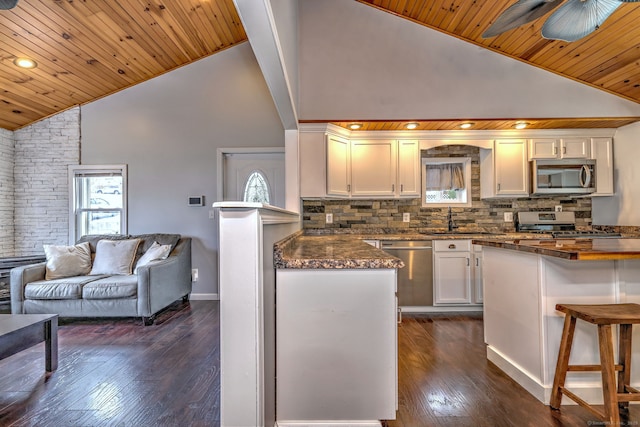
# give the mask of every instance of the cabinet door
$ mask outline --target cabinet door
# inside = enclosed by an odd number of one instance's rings
[[[355,140],[351,142],[351,196],[361,196],[378,197],[383,196],[394,197],[396,189],[397,159],[397,144],[395,140]]]
[[[544,139],[540,138],[538,139],[533,139],[529,140],[529,159],[552,159],[558,157],[559,153],[559,139]]]
[[[499,196],[514,195],[528,195],[528,172],[527,149],[526,140],[496,140],[494,152],[495,194]]]
[[[596,160],[596,192],[591,194],[591,196],[610,196],[614,194],[613,172],[614,168],[613,163],[613,153],[612,138],[591,138],[591,157]]]
[[[471,279],[471,273],[470,252],[457,252],[437,253],[434,253],[434,305],[445,304],[471,304],[471,298],[470,287]]]
[[[416,140],[406,141],[408,140],[400,140],[398,143],[398,195],[402,197],[420,197],[420,166],[420,157],[419,142]]]
[[[561,158],[577,158],[586,159],[590,157],[590,138],[563,138],[560,145],[561,146],[560,155]]]
[[[338,196],[350,196],[350,191],[351,178],[350,145],[349,140],[332,135],[327,135],[327,195]]]
[[[482,269],[482,247],[479,245],[473,245],[472,258],[472,272],[473,294],[473,302],[477,304],[483,304],[483,292]]]

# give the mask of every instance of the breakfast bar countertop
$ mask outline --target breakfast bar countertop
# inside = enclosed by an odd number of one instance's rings
[[[579,239],[544,239],[540,240],[528,239],[501,240],[495,239],[474,239],[473,243],[485,246],[508,249],[571,260],[607,260],[640,259],[640,238],[583,238]]]

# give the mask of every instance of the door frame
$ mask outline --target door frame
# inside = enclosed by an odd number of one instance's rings
[[[216,201],[223,201],[224,191],[224,156],[228,154],[259,154],[280,153],[285,154],[285,147],[235,147],[231,148],[217,148],[217,154],[216,165],[217,169],[216,174],[217,178],[216,189],[217,187]],[[286,182],[286,170],[285,172],[285,184]],[[285,168],[286,166],[286,158],[285,160]],[[286,194],[285,196],[285,202],[286,200]]]

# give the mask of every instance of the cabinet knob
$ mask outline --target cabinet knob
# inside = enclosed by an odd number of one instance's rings
[[[456,245],[455,244],[451,244],[447,247],[450,249],[456,249]]]

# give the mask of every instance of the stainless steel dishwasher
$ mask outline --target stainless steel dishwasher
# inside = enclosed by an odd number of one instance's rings
[[[398,270],[398,303],[400,307],[425,306],[433,306],[433,256],[432,241],[381,241],[381,249],[386,252],[401,259],[404,263],[405,267]]]

